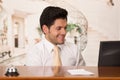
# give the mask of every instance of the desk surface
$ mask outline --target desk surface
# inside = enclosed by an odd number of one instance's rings
[[[52,79],[61,80],[65,79],[69,80],[67,79],[72,80],[76,79],[83,80],[103,80],[101,79],[106,80],[120,80],[120,67],[86,67],[88,66],[84,67],[83,66],[75,67],[62,67],[60,68],[60,72],[56,75],[53,74],[52,67],[43,67],[39,66],[35,67],[25,66],[16,66],[17,69],[20,75],[16,77],[9,77],[5,76],[6,70],[7,67],[5,66],[0,66],[0,79],[4,80],[4,79],[8,80],[9,79],[13,80],[14,79],[21,79],[26,80],[26,79],[30,80],[31,78],[31,80],[36,79],[36,80],[40,79],[44,80],[42,79],[47,80],[45,79],[54,80]],[[74,75],[76,76],[71,75],[66,71],[71,69],[84,69],[86,70],[94,73],[94,75],[85,76],[79,75]]]

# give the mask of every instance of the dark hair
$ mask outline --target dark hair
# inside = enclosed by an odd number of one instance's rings
[[[65,9],[58,7],[53,6],[49,6],[45,8],[42,13],[40,17],[40,23],[41,29],[42,31],[42,26],[45,25],[49,26],[48,27],[49,29],[51,25],[53,25],[55,20],[59,18],[62,18],[67,20],[67,17],[68,13]]]

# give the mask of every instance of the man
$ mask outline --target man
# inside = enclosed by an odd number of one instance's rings
[[[59,54],[61,62],[59,65],[64,66],[81,66],[85,65],[85,63],[82,57],[82,56],[78,50],[76,45],[71,43],[67,43],[66,44],[65,39],[67,24],[67,18],[68,12],[64,9],[63,9],[59,7],[49,6],[48,7],[44,9],[40,17],[40,22],[41,28],[44,34],[45,34],[45,38],[40,41],[39,43],[35,44],[35,46],[33,46],[31,50],[28,52],[27,57],[27,64],[25,65],[32,66],[54,66],[54,64],[52,64],[56,61],[55,58],[54,54],[53,54],[55,46],[59,46]],[[57,63],[59,63],[59,62],[55,62]]]

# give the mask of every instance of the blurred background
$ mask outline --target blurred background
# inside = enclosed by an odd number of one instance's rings
[[[32,46],[41,40],[44,35],[42,33],[40,28],[39,19],[40,15],[44,8],[51,5],[52,6],[58,6],[64,8],[68,11],[68,25],[66,39],[67,42],[75,43],[78,47],[82,54],[86,62],[87,67],[88,66],[97,66],[98,64],[99,49],[100,41],[116,40],[120,40],[120,0],[0,0],[0,65],[6,65],[4,66],[13,65],[25,65],[25,55],[27,54],[27,50]]]

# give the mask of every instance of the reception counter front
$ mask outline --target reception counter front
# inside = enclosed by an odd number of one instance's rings
[[[7,67],[5,66],[0,66],[0,80],[41,80],[39,79],[44,80],[76,80],[74,79],[79,80],[120,80],[120,67],[99,67],[85,66],[73,67],[75,66],[70,67],[68,66],[64,67],[60,67],[58,71],[56,72],[58,73],[54,73],[53,71],[53,67],[49,67],[51,66],[47,67],[39,66],[35,67],[29,66],[16,66],[16,68],[19,74],[18,76],[7,76],[5,75],[7,70]],[[70,70],[75,70],[78,69],[83,69],[92,73],[94,74],[91,75],[72,75],[67,71]]]

